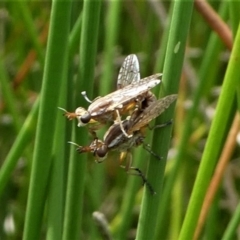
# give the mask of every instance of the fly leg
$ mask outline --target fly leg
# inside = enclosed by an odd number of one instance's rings
[[[127,138],[131,138],[133,136],[128,134],[127,134],[125,130],[124,129],[123,125],[122,124],[121,117],[118,110],[116,108],[115,112],[116,110],[117,118],[117,122],[119,123],[121,130],[123,133]]]
[[[129,173],[128,171],[128,173],[133,175],[140,176],[142,178],[143,184],[143,185],[146,184],[146,186],[147,186],[149,190],[152,195],[155,195],[156,193],[153,188],[144,175],[140,169],[135,167],[132,167],[128,170],[133,170],[137,172],[133,173]]]
[[[89,132],[93,138],[95,140],[99,139],[98,138],[96,133],[93,129],[89,128],[89,130],[88,128]]]
[[[159,160],[162,160],[162,156],[161,158],[158,154],[151,150],[151,148],[149,144],[143,143],[143,148],[151,154],[156,158]]]
[[[143,186],[145,183],[149,190],[152,195],[155,195],[156,193],[151,185],[148,181],[144,174],[142,172],[139,168],[134,167],[130,166],[132,165],[132,154],[129,152],[122,152],[120,156],[120,164],[126,157],[126,165],[120,165],[120,167],[124,168],[127,173],[133,175],[140,176],[143,182]]]
[[[161,158],[158,154],[151,150],[150,145],[145,143],[143,143],[143,148],[151,154],[156,158],[159,160],[163,159],[162,158],[162,156]],[[172,124],[172,120],[168,121],[168,122],[161,124],[151,127],[149,124],[148,127],[150,130],[155,130],[156,128],[160,128],[165,127]]]
[[[170,120],[165,123],[156,125],[151,127],[149,124],[148,127],[150,130],[154,130],[158,128],[162,128],[172,124],[173,122],[172,118],[171,120]]]
[[[104,127],[104,123],[100,122],[96,122],[95,120],[91,119],[89,123],[91,123],[87,125],[88,131],[95,141],[95,139],[98,139],[96,131],[102,127],[103,125]]]

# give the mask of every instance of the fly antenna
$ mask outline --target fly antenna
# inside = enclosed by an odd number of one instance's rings
[[[68,143],[76,146],[79,148],[80,146],[76,143],[69,141],[68,142]]]
[[[59,107],[57,108],[65,112],[66,113],[68,113],[67,110],[66,110],[63,108]]]
[[[82,91],[81,93],[84,98],[87,102],[92,103],[92,102],[88,97],[86,93],[86,91]]]

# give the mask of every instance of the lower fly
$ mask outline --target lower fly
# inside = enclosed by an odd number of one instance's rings
[[[144,186],[145,183],[149,190],[152,195],[155,195],[156,193],[153,188],[151,184],[149,183],[147,179],[143,173],[139,168],[135,167],[132,166],[132,155],[130,151],[124,151],[126,152],[121,152],[119,160],[120,162],[120,167],[124,169],[128,174],[135,175],[141,177]],[[92,152],[94,156],[97,159],[95,160],[97,163],[101,163],[106,158],[107,154],[101,157],[100,155],[99,149],[101,149],[104,145],[105,147],[105,143],[100,140],[95,139],[89,146],[79,146],[78,144],[71,142],[68,143],[73,144],[73,145],[77,146],[77,151],[80,153]],[[125,159],[126,164],[124,166],[122,163]]]

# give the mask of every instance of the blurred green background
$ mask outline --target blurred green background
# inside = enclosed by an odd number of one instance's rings
[[[108,230],[113,239],[136,239],[161,239],[240,239],[239,216],[239,138],[239,118],[235,117],[239,104],[239,49],[235,49],[235,63],[230,64],[229,59],[239,23],[240,4],[236,1],[210,1],[209,5],[215,13],[199,7],[199,1],[150,1],[143,1],[54,1],[3,1],[0,5],[0,184],[0,239],[36,239],[32,236],[42,239],[112,239],[104,236]],[[118,72],[125,57],[132,53],[136,54],[140,64],[140,73],[142,78],[159,72],[164,72],[163,82],[152,91],[159,97],[178,92],[177,104],[157,122],[162,122],[173,118],[173,125],[166,134],[157,129],[152,140],[152,131],[148,131],[146,142],[150,144],[160,155],[166,157],[167,152],[159,153],[162,144],[166,152],[169,146],[168,157],[161,163],[157,163],[162,169],[159,175],[151,172],[151,165],[147,171],[150,155],[141,146],[133,152],[133,166],[139,167],[148,177],[159,195],[155,198],[145,191],[140,178],[128,175],[118,165],[119,152],[112,152],[102,164],[96,164],[92,154],[78,155],[74,147],[66,142],[72,140],[81,145],[88,145],[92,139],[85,128],[76,128],[77,121],[68,121],[57,107],[73,111],[79,106],[87,107],[89,105],[80,94],[85,89],[90,99],[115,91]],[[214,197],[205,208],[207,215],[202,225],[197,221],[208,186]],[[155,211],[156,216],[149,220],[142,212],[145,226],[139,226],[139,211],[151,211],[142,202],[142,197]],[[110,228],[98,227],[91,214],[95,211],[103,212]],[[216,175],[218,180],[216,185],[209,185],[215,169],[219,169]],[[188,204],[191,197],[197,208],[196,213]],[[192,194],[197,173],[198,177],[196,194]],[[101,139],[109,125],[98,132]],[[203,168],[207,169],[209,160],[209,171],[204,175]],[[214,116],[223,116],[226,118],[214,120]],[[161,179],[161,183],[154,182],[154,178]],[[173,55],[177,52],[180,45],[180,54]],[[224,164],[218,165],[222,157]],[[214,22],[219,24],[220,28],[215,27]],[[201,161],[204,167],[199,171]],[[168,136],[164,144],[164,134]],[[40,94],[40,113],[38,114]],[[190,217],[185,218],[187,210]],[[217,103],[220,95],[223,99]],[[229,68],[229,76],[225,71]],[[158,161],[152,157],[151,161]],[[234,73],[230,75],[231,68]],[[225,81],[226,87],[222,86]]]

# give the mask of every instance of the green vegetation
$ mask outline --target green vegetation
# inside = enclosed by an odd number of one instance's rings
[[[184,0],[168,1],[84,1],[4,1],[0,9],[0,147],[0,239],[65,239],[153,239],[239,239],[238,225],[240,216],[238,173],[239,145],[236,139],[239,130],[240,76],[240,32],[239,15],[240,3],[233,1],[212,2]],[[69,121],[57,107],[73,112],[79,106],[87,108],[89,104],[80,93],[85,90],[90,100],[115,90],[119,69],[125,57],[132,53],[136,54],[140,63],[141,78],[157,73],[163,73],[162,83],[152,90],[158,98],[175,93],[179,94],[177,101],[150,125],[154,126],[173,119],[173,124],[164,128],[157,128],[153,131],[147,130],[146,143],[150,144],[151,151],[162,157],[161,161],[141,147],[133,149],[133,166],[141,169],[156,192],[153,196],[147,187],[143,186],[140,178],[126,173],[119,165],[119,152],[110,152],[103,163],[97,164],[92,153],[79,154],[74,146],[67,142],[71,141],[82,146],[90,145],[92,138],[86,127],[78,128],[76,119]],[[106,125],[97,133],[101,140],[110,125]]]

